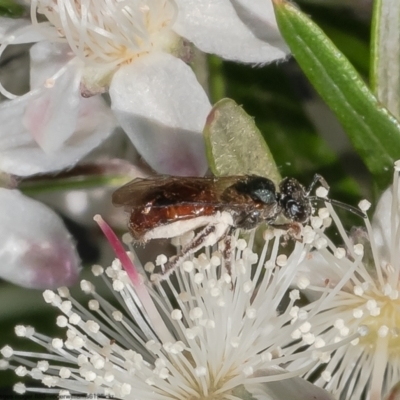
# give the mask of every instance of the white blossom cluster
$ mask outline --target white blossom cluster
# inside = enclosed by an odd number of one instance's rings
[[[126,252],[109,227],[100,217],[96,219],[119,257],[105,270],[97,264],[92,270],[95,277],[102,277],[113,292],[119,305],[115,306],[98,294],[93,283],[82,280],[80,288],[91,297],[86,307],[75,301],[64,286],[56,292],[44,291],[45,301],[61,310],[56,324],[66,329],[66,337],[48,337],[27,326],[17,326],[16,333],[40,344],[47,350],[43,353],[24,352],[7,346],[2,348],[2,367],[14,369],[19,376],[28,375],[40,381],[47,389],[16,384],[15,391],[43,391],[47,393],[92,394],[131,399],[243,399],[250,395],[258,399],[279,398],[303,398],[307,395],[320,399],[378,399],[390,392],[400,379],[398,347],[399,283],[399,260],[396,240],[399,236],[399,168],[396,163],[393,186],[382,196],[371,224],[366,216],[364,228],[355,229],[348,235],[331,205],[318,209],[310,224],[303,227],[301,240],[295,242],[290,251],[281,246],[283,230],[266,230],[263,236],[264,245],[258,255],[254,250],[254,231],[246,241],[235,234],[231,275],[225,270],[223,253],[217,248],[205,248],[198,256],[187,259],[167,280],[151,282],[151,277],[156,267],[152,262],[142,266],[129,242],[130,251]],[[324,232],[334,227],[341,237],[342,245],[335,244]],[[154,258],[157,265],[165,263],[167,257],[161,255]],[[366,213],[370,204],[363,200],[359,208]],[[299,378],[313,378],[314,385]],[[306,296],[309,302],[299,301]]]
[[[185,261],[164,282],[150,280],[156,266],[151,263],[142,266],[129,241],[127,253],[103,219],[96,219],[118,256],[110,267],[92,266],[95,279],[102,279],[116,298],[111,302],[100,295],[91,281],[81,281],[81,288],[90,298],[85,306],[74,300],[66,286],[76,281],[81,266],[73,241],[58,216],[47,207],[10,188],[0,187],[0,277],[27,287],[60,289],[44,291],[44,300],[61,311],[55,325],[66,330],[65,337],[49,337],[28,326],[18,325],[15,334],[27,338],[46,349],[41,353],[14,349],[7,345],[1,349],[0,369],[12,369],[20,377],[28,376],[39,383],[32,386],[19,383],[13,389],[18,393],[42,393],[63,396],[86,395],[135,400],[183,400],[356,399],[377,400],[390,397],[400,380],[400,284],[400,213],[399,162],[395,163],[393,185],[381,196],[371,223],[366,214],[370,204],[363,200],[359,206],[366,218],[348,234],[330,202],[316,210],[309,224],[303,225],[300,239],[288,242],[282,230],[266,229],[260,250],[253,231],[246,240],[235,234],[229,274],[225,267],[224,253],[218,246],[208,247]],[[30,0],[31,19],[0,19],[0,56],[8,46],[30,43],[30,90],[17,97],[0,82],[0,93],[8,99],[0,103],[0,171],[18,177],[60,171],[76,164],[120,127],[152,169],[163,174],[203,176],[207,167],[202,131],[212,105],[190,65],[195,48],[230,60],[259,64],[285,58],[288,51],[277,29],[270,0]],[[163,254],[154,257],[158,267],[167,261]],[[333,241],[328,229],[337,234]]]

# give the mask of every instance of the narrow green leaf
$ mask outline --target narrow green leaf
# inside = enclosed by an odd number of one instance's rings
[[[227,175],[235,175],[254,174],[267,177],[275,183],[280,182],[281,178],[271,153],[265,141],[256,126],[253,118],[246,114],[246,112],[231,99],[223,99],[215,104],[208,117],[204,131],[204,135],[208,160],[211,170],[216,176]]]
[[[373,27],[372,32],[371,83],[372,89],[380,101],[398,118],[400,117],[400,0],[376,0],[374,4]]]
[[[334,43],[346,57],[350,61],[360,74],[367,76],[369,71],[370,50],[368,45],[369,43],[360,39],[356,36],[342,30],[330,24],[324,23],[319,25]]]
[[[302,69],[323,99],[334,112],[352,141],[354,146],[381,187],[385,187],[389,183],[392,169],[393,162],[400,157],[400,124],[377,100],[349,62],[344,56],[331,42],[316,24],[292,4],[282,0],[273,0],[277,19],[279,27],[293,54]]]
[[[312,16],[313,21],[319,26],[335,45],[347,58],[361,75],[367,77],[369,76],[370,62],[370,42],[371,22],[364,16],[368,10],[367,2],[363,1],[355,1],[343,0],[344,4],[340,5],[338,0],[333,0],[331,4],[326,0],[317,1],[303,0],[295,0],[304,14]]]

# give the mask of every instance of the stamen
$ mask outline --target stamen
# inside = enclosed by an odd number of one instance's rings
[[[94,220],[96,221],[111,245],[117,257],[121,262],[125,270],[131,279],[134,288],[149,316],[151,316],[151,320],[153,324],[153,327],[160,337],[163,342],[169,342],[173,339],[159,313],[155,307],[147,290],[135,268],[132,262],[124,250],[121,243],[109,226],[102,218],[100,215],[95,215]]]

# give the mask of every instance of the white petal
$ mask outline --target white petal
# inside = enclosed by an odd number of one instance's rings
[[[3,42],[5,39],[7,37],[14,32],[23,27],[31,26],[31,24],[30,20],[26,19],[16,19],[10,18],[0,17],[0,42]]]
[[[391,230],[392,228],[392,223],[399,227],[399,221],[400,217],[398,209],[395,215],[392,215],[393,186],[390,186],[381,196],[376,207],[372,222],[372,226],[375,244],[378,247],[380,255],[384,258],[385,261],[390,262],[390,254],[392,234]],[[400,185],[397,198],[400,199]]]
[[[31,89],[41,87],[51,78],[66,66],[67,64],[74,56],[68,44],[45,41],[42,41],[33,45],[30,50],[30,79]]]
[[[42,25],[40,30],[33,26],[30,20],[24,19],[15,19],[0,17],[0,44],[13,44],[30,43],[39,41],[45,39],[44,33],[49,29],[50,25],[47,23]]]
[[[19,191],[0,188],[0,276],[4,279],[19,285],[32,288],[54,288],[64,285],[71,285],[77,280],[80,267],[80,261],[70,236],[59,217],[50,209],[42,204],[23,195]]]
[[[301,378],[296,377],[279,381],[263,384],[245,385],[245,389],[252,395],[252,398],[259,400],[303,400],[307,399],[320,400],[334,400],[334,397],[324,390]]]
[[[250,1],[246,0],[230,0],[237,14],[242,21],[253,33],[257,38],[273,46],[281,49],[288,54],[289,50],[281,35],[277,26],[273,4],[271,0],[254,0]]]
[[[54,28],[48,23],[39,24],[41,27],[34,27],[31,22],[25,19],[20,19],[0,18],[0,57],[8,45],[17,44],[37,42],[45,39],[47,33],[52,32],[54,37]],[[17,96],[3,87],[2,82],[0,82],[0,93],[6,97],[12,99]]]
[[[177,0],[179,11],[177,20],[173,27],[177,33],[193,42],[202,51],[216,54],[224,58],[243,62],[256,63],[264,63],[283,58],[288,54],[288,48],[281,39],[276,27],[273,23],[267,21],[275,21],[271,16],[265,17],[268,5],[264,5],[266,9],[259,18],[254,16],[255,6],[242,6],[246,3],[235,1],[235,8],[229,0]],[[263,40],[271,38],[270,44]]]
[[[21,176],[27,176],[40,173],[55,171],[74,165],[84,156],[96,147],[112,133],[116,126],[116,122],[110,110],[99,95],[88,99],[81,99],[80,108],[75,131],[69,140],[65,142],[59,150],[47,155],[33,139],[29,132],[24,128],[21,122],[27,105],[32,99],[41,94],[40,90],[35,90],[17,99],[4,102],[0,104],[0,141],[0,169],[8,173]]]
[[[80,92],[80,84],[82,73],[81,63],[76,59],[74,59],[65,65],[53,76],[49,76],[47,81],[41,87],[41,95],[32,100],[27,104],[23,120],[23,124],[43,150],[47,153],[51,154],[60,149],[67,139],[75,132],[81,97]]]
[[[400,382],[398,382],[390,389],[389,393],[386,394],[384,398],[384,400],[400,400]]]
[[[153,168],[158,172],[174,175],[203,175],[207,168],[202,131],[208,114],[211,108],[208,98],[189,67],[180,60],[168,54],[160,53],[155,53],[141,58],[131,64],[123,67],[114,75],[110,88],[110,94],[112,102],[112,108],[122,127],[126,132],[139,152],[149,164]]]
[[[304,282],[304,279],[308,280],[310,285],[321,288],[326,288],[328,281],[330,287],[334,287],[340,280],[345,271],[343,271],[339,268],[340,260],[338,260],[338,264],[336,265],[329,264],[324,256],[317,251],[310,252],[306,259],[300,263],[296,271],[296,275],[293,280],[293,288],[299,289],[298,284]],[[301,288],[303,292],[311,302],[320,298],[321,292],[314,291],[307,288],[305,289]]]

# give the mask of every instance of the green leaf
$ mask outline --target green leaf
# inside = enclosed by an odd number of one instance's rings
[[[400,0],[376,0],[374,4],[373,26],[372,33],[372,40],[371,44],[372,48],[371,67],[371,83],[372,89],[380,101],[398,118],[400,117],[400,13]]]
[[[302,69],[321,96],[336,115],[366,165],[381,187],[386,187],[391,178],[393,163],[400,157],[400,126],[398,121],[384,108],[380,104],[346,58],[331,42],[316,24],[292,4],[282,0],[273,0],[278,25],[294,56]]]
[[[368,76],[369,68],[370,53],[368,45],[365,41],[363,41],[356,36],[335,27],[328,23],[324,23],[319,25],[334,43],[359,72],[364,76]]]
[[[17,17],[21,16],[24,12],[24,7],[12,0],[0,0],[0,16],[9,17]]]
[[[342,4],[337,0],[333,0],[330,4],[328,0],[315,1],[305,0],[299,0],[295,2],[300,5],[302,12],[312,16],[313,21],[319,26],[335,45],[348,59],[362,76],[369,77],[370,51],[370,34],[371,28],[370,21],[365,16],[365,10],[369,8],[361,2],[349,2],[349,0],[342,0]]]
[[[215,104],[208,117],[203,134],[205,139],[207,155],[210,167],[212,171],[216,176],[227,175],[238,175],[253,174],[267,177],[272,180],[276,184],[280,182],[281,178],[271,153],[265,141],[256,126],[253,118],[246,114],[246,112],[231,99],[223,99]]]

